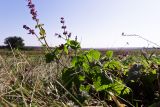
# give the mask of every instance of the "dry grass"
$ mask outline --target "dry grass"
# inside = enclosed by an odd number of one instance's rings
[[[31,107],[39,106],[43,107],[50,106],[66,106],[67,102],[61,100],[65,98],[65,94],[64,96],[60,96],[60,90],[57,89],[57,86],[55,86],[55,79],[56,81],[59,79],[61,72],[62,67],[57,66],[55,62],[47,64],[42,56],[31,56],[29,57],[19,52],[17,53],[13,53],[13,55],[9,57],[7,56],[0,56],[0,106],[7,106],[5,107],[14,106],[20,106]]]

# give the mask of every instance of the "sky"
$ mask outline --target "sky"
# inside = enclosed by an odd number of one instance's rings
[[[32,0],[35,5],[36,5],[36,9],[38,13],[38,17],[43,24],[47,34],[46,38],[50,46],[56,46],[65,42],[53,35],[56,33],[61,33],[63,32],[61,28],[60,18],[64,17],[66,22],[67,30],[72,33],[72,39],[76,36],[78,37],[78,40],[83,48],[101,48],[124,47],[154,47],[157,46],[137,36],[122,36],[122,32],[128,35],[136,34],[151,41],[155,43],[160,44],[160,0]],[[23,38],[26,46],[41,46],[36,37],[32,35],[28,35],[26,30],[23,29],[23,25],[27,25],[32,28],[34,28],[35,24],[31,17],[29,10],[27,6],[27,0],[1,0],[0,7],[0,45],[4,45],[4,38],[12,36],[19,36]]]

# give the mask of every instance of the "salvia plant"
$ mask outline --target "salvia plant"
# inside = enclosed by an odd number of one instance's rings
[[[155,83],[159,77],[157,77],[157,74],[159,66],[157,66],[160,61],[156,58],[158,57],[146,56],[143,51],[140,60],[134,60],[137,58],[126,55],[122,55],[121,58],[114,58],[114,54],[113,51],[108,51],[104,54],[102,54],[97,50],[93,49],[87,50],[83,50],[80,44],[77,39],[77,36],[75,36],[75,39],[71,39],[72,34],[67,30],[67,26],[65,24],[65,20],[62,16],[60,19],[60,23],[62,24],[61,28],[63,32],[54,34],[60,39],[64,39],[65,43],[62,44],[53,48],[49,46],[46,40],[46,32],[44,28],[44,24],[40,23],[40,21],[37,17],[37,11],[35,10],[35,6],[32,2],[32,0],[28,0],[28,6],[30,10],[30,14],[32,15],[32,19],[36,22],[35,29],[32,29],[26,25],[22,27],[27,30],[28,34],[35,35],[44,48],[45,50],[45,59],[47,63],[56,62],[60,73],[61,73],[60,79],[56,80],[54,84],[57,84],[61,91],[61,95],[66,94],[68,98],[80,106],[89,105],[89,101],[92,101],[93,99],[97,99],[101,101],[101,105],[106,106],[110,104],[114,106],[115,105],[119,107],[130,106],[138,105],[138,103],[144,103],[140,101],[146,97],[147,101],[152,100],[149,104],[153,103],[155,96],[152,95],[159,90],[153,88],[156,83]],[[66,63],[63,62],[63,58],[68,58]],[[35,34],[35,30],[39,30],[39,34]],[[96,105],[97,102],[94,102],[94,104]],[[158,99],[160,97],[155,97]]]

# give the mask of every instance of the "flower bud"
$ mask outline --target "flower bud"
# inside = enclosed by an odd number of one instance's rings
[[[34,35],[35,34],[34,30],[30,29],[28,34],[30,34]]]
[[[62,26],[62,29],[66,29],[66,26]]]
[[[63,37],[59,34],[58,37],[59,38]]]
[[[69,33],[68,36],[69,39],[71,37],[71,33]]]
[[[67,35],[67,31],[64,31],[63,34],[66,35]]]
[[[64,23],[64,20],[59,21],[62,23]]]
[[[64,17],[61,17],[61,20],[64,20]]]
[[[55,32],[55,36],[58,36],[60,34],[56,33]]]

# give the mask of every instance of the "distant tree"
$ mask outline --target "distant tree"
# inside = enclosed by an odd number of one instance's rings
[[[4,43],[5,44],[7,48],[15,48],[22,49],[24,46],[23,40],[24,41],[21,37],[13,36],[14,37],[9,37],[5,38]]]

